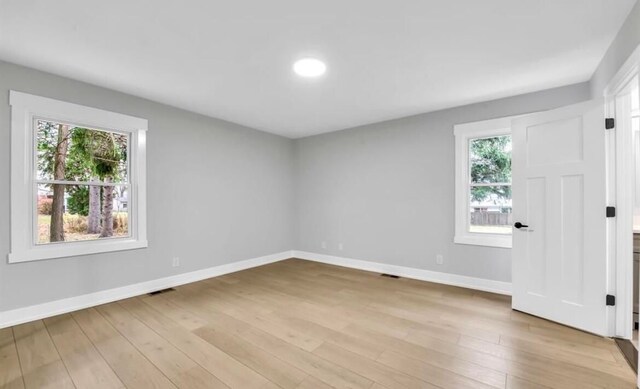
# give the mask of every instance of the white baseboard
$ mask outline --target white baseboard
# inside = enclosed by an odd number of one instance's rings
[[[293,257],[308,260],[324,263],[380,273],[384,273],[419,280],[461,287],[506,295],[511,295],[512,287],[512,283],[440,272],[380,263],[313,253],[301,251],[293,251]]]
[[[140,283],[68,298],[12,310],[0,312],[0,329],[11,326],[83,309],[156,291],[202,280],[283,260],[293,257],[292,250],[279,253],[227,264],[191,272]]]
[[[507,295],[511,295],[511,283],[419,269],[327,255],[294,250],[222,265],[196,271],[92,293],[58,300],[8,311],[0,312],[0,329],[32,321],[67,313],[140,295],[159,290],[173,287],[272,263],[291,258],[297,258],[374,272],[390,274],[413,279],[450,285]]]

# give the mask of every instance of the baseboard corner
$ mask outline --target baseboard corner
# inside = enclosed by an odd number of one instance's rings
[[[292,255],[296,258],[351,268],[362,270],[389,274],[412,279],[443,284],[505,295],[511,295],[512,291],[512,284],[508,282],[492,280],[461,275],[427,270],[368,261],[358,259],[346,258],[309,252],[294,250]]]

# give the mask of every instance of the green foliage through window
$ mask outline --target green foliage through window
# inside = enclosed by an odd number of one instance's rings
[[[128,154],[129,136],[118,132],[92,129],[41,119],[35,121],[37,136],[38,202],[39,215],[38,228],[40,232],[39,242],[44,243],[59,241],[94,239],[98,237],[103,238],[125,233],[122,228],[128,226],[124,221],[127,210],[120,200],[126,201],[128,165]],[[77,222],[72,230],[67,227],[72,220]],[[60,181],[71,181],[75,184],[62,183]],[[90,184],[98,181],[101,185]],[[47,206],[52,210],[47,214]]]
[[[472,201],[482,202],[492,199],[511,199],[511,137],[507,135],[497,137],[473,139],[469,142],[469,153],[471,188],[471,195]],[[497,184],[488,186],[476,186],[473,184]]]

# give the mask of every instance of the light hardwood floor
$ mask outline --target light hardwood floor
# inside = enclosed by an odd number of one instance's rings
[[[142,296],[36,322],[0,330],[0,386],[4,388],[258,388],[545,388],[635,388],[635,376],[612,341],[510,310],[509,297],[412,280],[386,278],[377,274],[293,259],[179,287],[174,291],[152,296]]]

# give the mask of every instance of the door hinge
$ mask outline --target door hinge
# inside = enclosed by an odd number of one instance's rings
[[[606,209],[606,217],[608,218],[612,218],[616,216],[616,208],[612,206],[607,206]]]
[[[613,118],[605,118],[605,129],[610,130],[608,129],[613,129],[615,126],[615,119]]]
[[[615,306],[615,300],[616,300],[614,295],[606,295],[606,305],[609,306]]]

